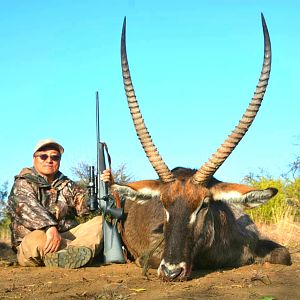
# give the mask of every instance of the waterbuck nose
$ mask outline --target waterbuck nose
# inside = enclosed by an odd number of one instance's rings
[[[181,267],[169,269],[166,265],[162,265],[161,267],[163,272],[164,277],[166,280],[170,280],[171,281],[175,279],[182,273],[183,269]]]

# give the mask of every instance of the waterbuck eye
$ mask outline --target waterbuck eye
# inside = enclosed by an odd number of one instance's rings
[[[202,207],[203,205],[204,204],[208,204],[211,199],[211,196],[206,196],[203,201]]]
[[[196,220],[197,215],[199,212],[202,206],[202,202],[192,214],[191,213],[189,224],[192,225]]]
[[[205,197],[204,199],[199,205],[193,213],[191,214],[189,224],[193,225],[192,224],[196,221],[196,218],[198,214],[203,206],[204,203],[205,205],[209,202],[210,198],[209,196]]]
[[[170,217],[169,213],[165,208],[164,210],[166,214],[166,221],[169,222],[169,217]]]
[[[203,202],[202,202],[193,213],[193,214],[197,215],[199,212],[203,204]]]

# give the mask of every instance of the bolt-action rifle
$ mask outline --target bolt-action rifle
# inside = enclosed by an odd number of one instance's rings
[[[97,147],[97,169],[96,174],[94,166],[89,166],[89,182],[88,186],[89,196],[89,207],[91,211],[101,211],[103,220],[102,224],[104,244],[104,263],[125,263],[121,240],[117,225],[118,221],[123,217],[123,208],[121,207],[120,200],[117,206],[115,199],[108,191],[108,184],[100,179],[100,175],[106,168],[105,154],[104,150],[105,150],[110,164],[110,158],[107,149],[106,144],[100,141],[99,114],[99,99],[98,92],[96,92],[96,125]]]

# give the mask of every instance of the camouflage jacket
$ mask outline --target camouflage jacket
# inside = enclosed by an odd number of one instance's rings
[[[59,232],[64,232],[78,225],[76,217],[88,214],[88,209],[86,205],[86,201],[87,192],[61,173],[57,173],[54,181],[50,185],[44,177],[38,174],[34,168],[25,168],[15,177],[15,181],[8,199],[7,207],[11,222],[10,226],[12,234],[12,245],[14,249],[19,245],[25,235],[34,230],[47,228],[49,226],[56,226]]]

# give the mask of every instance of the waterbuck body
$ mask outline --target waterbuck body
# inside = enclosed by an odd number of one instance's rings
[[[158,180],[150,180],[133,182],[128,185],[113,184],[111,188],[125,197],[124,241],[129,251],[139,265],[143,265],[149,251],[154,251],[148,262],[151,267],[158,268],[158,275],[165,280],[185,280],[191,275],[192,267],[199,268],[205,268],[236,267],[256,262],[265,262],[284,264],[290,264],[291,260],[288,250],[284,247],[276,243],[261,237],[255,225],[248,215],[243,211],[243,207],[249,207],[263,203],[277,193],[277,189],[255,190],[254,188],[243,185],[220,182],[213,178],[208,188],[204,187],[193,187],[190,191],[187,183],[196,170],[177,168],[173,173],[176,178],[175,182],[169,183],[163,183]],[[184,185],[184,191],[180,190]]]
[[[262,238],[253,222],[247,214],[242,211],[244,207],[250,208],[265,202],[274,196],[278,191],[272,187],[264,190],[257,190],[252,187],[240,184],[221,182],[214,178],[214,174],[232,152],[250,127],[260,107],[268,83],[271,66],[271,47],[269,35],[265,21],[262,15],[262,21],[264,37],[264,59],[260,78],[253,97],[239,123],[223,143],[205,164],[200,169],[195,170],[179,167],[170,171],[160,155],[153,142],[142,117],[133,87],[127,58],[125,36],[126,24],[125,20],[123,26],[121,45],[122,73],[128,104],[135,128],[143,148],[151,164],[159,176],[159,180],[148,180],[138,181],[125,185],[112,184],[111,188],[125,198],[124,242],[132,256],[142,264],[145,253],[154,252],[150,260],[151,265],[158,267],[158,275],[165,280],[184,280],[189,277],[193,266],[198,268],[229,267],[235,267],[259,261],[267,261],[272,263],[291,264],[291,259],[288,250],[284,247],[274,242]]]

